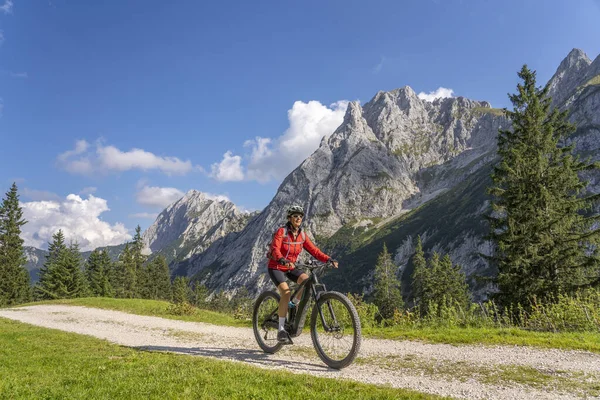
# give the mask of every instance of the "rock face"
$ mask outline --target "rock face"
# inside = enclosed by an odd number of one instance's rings
[[[194,255],[202,252],[218,239],[223,237],[232,232],[238,231],[244,227],[252,215],[238,210],[234,204],[228,200],[211,198],[199,191],[191,190],[183,197],[169,206],[161,212],[153,224],[144,232],[143,237],[146,253],[157,254],[163,254],[169,261],[186,259]]]
[[[217,241],[205,251],[190,258],[176,267],[178,271],[205,282],[209,288],[233,291],[244,285],[253,293],[271,284],[266,276],[265,247],[277,226],[284,223],[285,211],[290,204],[302,204],[306,211],[305,225],[309,234],[319,242],[350,224],[369,226],[400,215],[460,181],[494,148],[497,128],[509,126],[507,120],[487,103],[460,98],[439,99],[432,102],[421,100],[409,86],[388,92],[380,92],[362,108],[356,101],[349,104],[343,123],[332,135],[323,140],[319,148],[283,181],[271,203],[240,232]],[[447,165],[446,174],[432,173],[423,175],[419,173],[438,165]]]

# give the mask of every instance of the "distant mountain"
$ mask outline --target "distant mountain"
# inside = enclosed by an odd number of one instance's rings
[[[48,251],[29,246],[24,246],[24,251],[27,261],[25,267],[30,274],[31,284],[34,284],[39,281],[39,273],[45,261],[48,254]],[[125,247],[125,243],[120,245],[100,247],[99,250],[106,250],[113,261],[117,260],[119,255]],[[92,251],[86,251],[84,252],[80,252],[82,259],[85,263]]]
[[[215,241],[231,233],[240,231],[256,213],[241,212],[230,200],[210,198],[206,194],[192,189],[180,199],[169,206],[161,212],[153,224],[144,232],[143,237],[145,245],[145,251],[153,257],[159,254],[164,255],[169,263],[175,263],[189,258],[204,251]]]

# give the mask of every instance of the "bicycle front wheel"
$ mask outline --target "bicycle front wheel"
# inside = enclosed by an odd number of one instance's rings
[[[268,353],[275,353],[281,349],[282,344],[277,341],[278,326],[278,316],[277,312],[279,304],[280,296],[276,293],[272,291],[266,291],[261,294],[255,302],[252,321],[255,338],[262,350]]]
[[[327,292],[322,294],[313,308],[311,319],[311,336],[315,350],[324,363],[335,369],[342,369],[351,364],[357,356],[361,343],[361,325],[356,309],[346,296],[337,292]]]

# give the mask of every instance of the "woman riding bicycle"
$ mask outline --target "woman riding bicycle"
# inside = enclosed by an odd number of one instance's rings
[[[286,344],[291,343],[291,339],[284,326],[288,307],[296,307],[301,298],[302,290],[298,292],[294,299],[290,302],[291,291],[287,283],[287,278],[299,284],[308,278],[308,274],[295,269],[295,264],[302,249],[306,249],[313,257],[322,262],[331,262],[336,269],[339,263],[319,250],[301,228],[304,211],[301,206],[294,205],[287,210],[287,224],[277,230],[274,234],[269,251],[268,274],[280,292],[281,297],[278,310],[279,322],[277,340]]]

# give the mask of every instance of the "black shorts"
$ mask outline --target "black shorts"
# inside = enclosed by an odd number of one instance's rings
[[[291,270],[286,272],[269,268],[268,271],[269,276],[273,282],[277,287],[282,283],[287,281],[288,278],[294,282],[297,282],[299,277],[305,272],[298,269]]]

